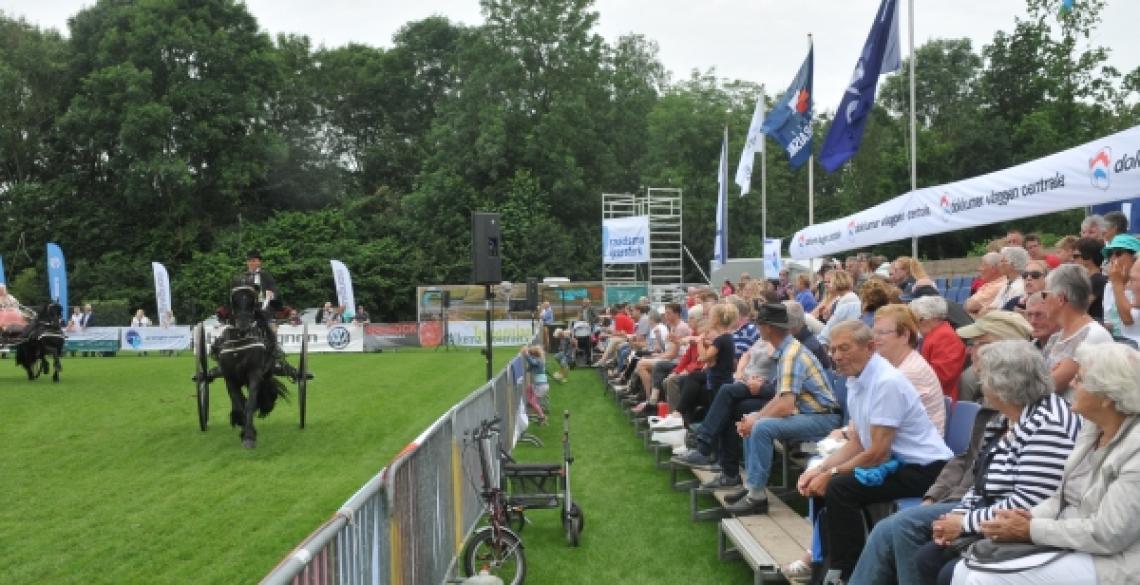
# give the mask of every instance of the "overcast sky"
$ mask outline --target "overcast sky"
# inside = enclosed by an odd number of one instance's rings
[[[687,77],[692,70],[715,68],[718,76],[765,84],[770,94],[784,92],[805,55],[808,33],[815,35],[815,110],[834,110],[841,98],[880,0],[599,0],[594,5],[600,14],[598,32],[610,42],[625,33],[640,33],[660,44],[660,58],[676,79]],[[390,47],[393,33],[404,23],[439,14],[461,23],[475,25],[482,21],[478,0],[247,0],[247,5],[262,27],[272,34],[285,32],[307,34],[316,45],[338,46],[351,42]],[[1012,31],[1015,17],[1024,14],[1023,0],[918,0],[915,17],[916,46],[932,38],[970,37],[977,52],[999,30]],[[1111,49],[1110,62],[1126,73],[1140,65],[1140,44],[1133,29],[1140,20],[1140,0],[1108,0],[1102,23],[1091,42]],[[66,31],[66,20],[81,8],[93,4],[92,0],[3,0],[0,10],[23,17],[37,25]],[[902,0],[901,29],[904,57],[907,53],[907,1]]]

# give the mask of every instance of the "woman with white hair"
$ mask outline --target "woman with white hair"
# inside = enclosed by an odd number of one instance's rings
[[[1001,249],[1000,269],[1008,282],[995,297],[989,308],[993,310],[1001,310],[1012,299],[1022,296],[1025,291],[1025,281],[1022,274],[1030,260],[1028,253],[1024,248],[1013,246],[1006,246]]]
[[[919,332],[922,336],[921,355],[933,369],[939,380],[943,394],[956,402],[959,394],[959,382],[965,366],[966,348],[964,343],[948,320],[948,306],[944,298],[936,296],[923,296],[915,299],[908,304],[917,320]]]
[[[982,533],[992,543],[1030,543],[1056,548],[1008,561],[984,564],[975,559],[959,562],[953,574],[953,585],[976,585],[1026,583],[1051,583],[1077,585],[1140,583],[1140,452],[1140,352],[1116,343],[1078,348],[1076,358],[1081,368],[1072,383],[1074,390],[1072,409],[1085,419],[1074,448],[1065,465],[1061,486],[1047,499],[1031,509],[1011,509],[998,514],[996,518],[982,523]]]

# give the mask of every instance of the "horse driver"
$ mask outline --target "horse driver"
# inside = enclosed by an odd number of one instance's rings
[[[246,270],[237,275],[235,282],[242,282],[256,285],[259,291],[259,301],[261,309],[272,315],[276,308],[281,306],[275,280],[272,274],[262,268],[262,260],[260,252],[252,249],[246,256]],[[269,318],[270,329],[266,334],[271,344],[275,362],[273,373],[287,376],[293,380],[297,380],[298,372],[293,366],[286,361],[284,353],[276,341],[276,323]],[[215,366],[209,370],[208,375],[211,380],[222,377],[221,369]],[[223,339],[219,336],[215,341],[215,356]]]
[[[0,283],[0,335],[11,335],[19,333],[23,331],[27,324],[27,320],[22,307],[18,300],[7,291],[6,284]]]

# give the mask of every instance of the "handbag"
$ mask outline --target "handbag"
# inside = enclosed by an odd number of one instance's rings
[[[981,539],[971,544],[962,555],[965,564],[969,569],[982,572],[997,573],[1015,573],[1047,565],[1072,551],[1047,545],[1042,545],[1030,543],[1001,543],[988,539]],[[1035,565],[1029,566],[1019,565],[1015,567],[1002,567],[1001,564],[1007,561],[1018,559],[1041,553],[1054,553]]]

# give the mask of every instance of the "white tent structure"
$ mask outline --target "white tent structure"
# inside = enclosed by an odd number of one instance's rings
[[[910,192],[850,216],[806,227],[795,234],[789,243],[789,256],[798,259],[813,258],[887,242],[931,235],[1137,197],[1140,193],[1140,125],[1127,130],[1027,163],[974,178]]]

